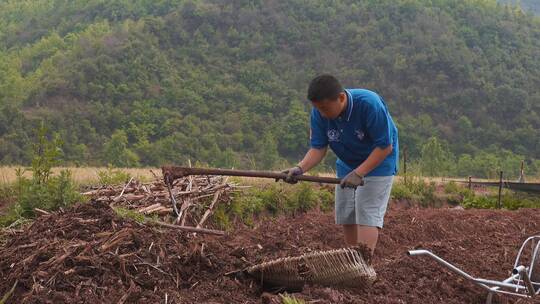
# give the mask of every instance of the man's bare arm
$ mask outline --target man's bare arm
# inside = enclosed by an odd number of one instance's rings
[[[392,153],[393,149],[392,145],[390,145],[383,149],[379,147],[376,147],[362,164],[355,169],[356,173],[361,176],[365,176],[371,171],[375,168],[386,159],[386,157]]]
[[[325,148],[318,149],[314,148],[310,148],[306,154],[303,159],[298,165],[302,170],[304,173],[308,171],[314,167],[322,161],[325,156],[327,151],[327,147],[323,147]]]

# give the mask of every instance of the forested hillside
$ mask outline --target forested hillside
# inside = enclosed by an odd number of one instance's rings
[[[540,14],[540,1],[536,0],[498,0],[502,3],[506,3],[520,6],[526,10],[529,10],[536,14]]]
[[[492,0],[364,0],[314,1],[300,0],[278,1],[272,0],[194,1],[172,0],[2,0],[0,4],[0,162],[6,164],[28,163],[31,143],[42,120],[63,139],[63,151],[66,164],[133,166],[200,161],[214,166],[252,168],[278,168],[286,161],[297,161],[308,146],[308,104],[305,99],[307,83],[318,73],[334,73],[348,87],[363,87],[377,91],[384,97],[399,127],[402,146],[407,145],[410,159],[424,157],[440,165],[439,173],[485,175],[498,164],[517,169],[522,158],[533,171],[540,165],[540,99],[540,19]]]

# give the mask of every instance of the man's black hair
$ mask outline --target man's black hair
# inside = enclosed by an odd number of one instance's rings
[[[307,99],[313,102],[317,102],[325,100],[333,100],[337,99],[340,93],[344,91],[344,90],[340,82],[333,75],[324,74],[316,77],[310,82],[308,90],[308,94]]]

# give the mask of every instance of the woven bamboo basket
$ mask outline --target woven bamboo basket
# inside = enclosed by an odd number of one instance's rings
[[[376,279],[376,274],[374,270],[365,260],[360,249],[356,248],[343,248],[329,251],[319,251],[302,255],[303,256],[282,258],[253,266],[247,269],[247,273],[258,280],[263,285],[277,288],[298,289],[302,289],[305,284],[313,284],[325,286],[346,287],[357,287],[371,284]]]

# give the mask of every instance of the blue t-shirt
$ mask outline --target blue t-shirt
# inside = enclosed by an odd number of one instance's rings
[[[398,142],[398,131],[383,99],[377,93],[364,89],[345,89],[347,96],[347,109],[337,118],[333,120],[324,118],[316,108],[311,109],[311,147],[319,149],[329,145],[338,158],[336,165],[337,177],[342,178],[365,161],[376,147],[385,148],[392,144],[394,150],[382,163],[366,175],[369,176],[389,176],[397,174],[399,149]]]

